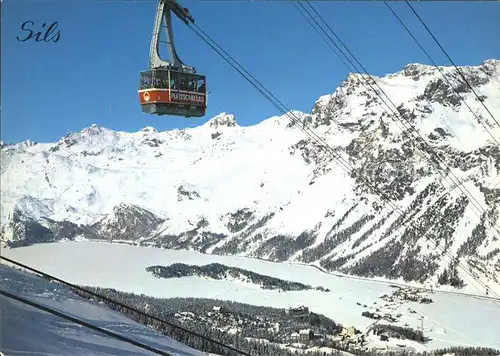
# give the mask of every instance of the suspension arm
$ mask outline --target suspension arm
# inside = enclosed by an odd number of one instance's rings
[[[189,14],[188,9],[184,8],[177,3],[176,0],[159,0],[156,11],[153,33],[150,46],[149,67],[150,69],[157,68],[165,68],[188,72],[195,73],[195,68],[185,65],[179,58],[175,49],[174,39],[172,26],[171,13],[172,12],[181,20],[186,24],[194,23],[193,17]],[[164,60],[159,56],[159,51],[160,36],[162,28],[165,30],[166,38],[165,43],[169,52],[169,61]]]

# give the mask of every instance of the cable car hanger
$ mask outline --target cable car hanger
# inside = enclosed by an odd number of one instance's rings
[[[186,24],[193,23],[194,25],[194,19],[189,13],[188,9],[182,7],[174,0],[160,0],[157,6],[153,31],[150,47],[149,64],[149,69],[164,67],[185,72],[195,73],[196,71],[194,67],[186,66],[179,58],[175,49],[174,39],[170,11],[171,11]],[[168,49],[171,62],[161,59],[159,52],[159,46],[160,42],[164,42]],[[166,37],[166,41],[160,41],[161,27],[165,27]],[[162,19],[165,19],[165,24],[162,26]]]
[[[143,112],[151,114],[192,117],[200,117],[206,114],[206,77],[196,73],[196,69],[183,63],[180,59],[175,49],[171,15],[171,11],[187,25],[194,23],[194,19],[189,13],[188,9],[182,7],[174,0],[160,0],[157,6],[150,48],[148,70],[140,73],[140,80],[138,92],[140,105]],[[162,59],[159,53],[160,42],[165,43],[169,52],[169,61]],[[165,29],[166,41],[160,41],[161,28]]]

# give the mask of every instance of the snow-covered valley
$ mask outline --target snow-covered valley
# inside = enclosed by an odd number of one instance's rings
[[[500,118],[500,59],[490,59],[476,66],[460,67],[480,99],[469,90],[452,66],[441,68],[458,93],[451,89],[434,67],[409,63],[401,71],[374,79],[396,106],[388,110],[374,91],[366,86],[360,74],[350,74],[332,94],[320,96],[310,113],[294,111],[289,114],[300,123],[292,125],[285,115],[269,118],[249,127],[240,126],[233,115],[223,112],[198,127],[160,132],[149,126],[137,132],[123,132],[93,125],[49,143],[24,142],[1,145],[1,254],[76,284],[114,288],[121,291],[160,297],[202,297],[284,308],[306,305],[313,311],[344,324],[366,329],[375,322],[362,312],[399,315],[396,324],[423,330],[430,340],[421,347],[428,350],[447,346],[464,345],[500,348],[500,128],[480,104],[485,103],[496,118]],[[175,264],[204,266],[215,263],[245,270],[216,275],[210,270],[180,278],[161,277],[166,267]],[[422,293],[434,302],[430,303],[384,298],[395,291],[395,284],[426,288]],[[275,287],[290,282],[313,287],[295,291]],[[312,130],[325,142],[321,145],[306,136],[299,128]],[[346,172],[331,155],[332,151],[349,166]],[[263,278],[274,288],[264,288],[254,281]]]
[[[400,315],[395,325],[405,325],[417,329],[423,327],[425,336],[431,339],[420,348],[427,350],[449,346],[465,345],[500,348],[500,302],[484,298],[427,291],[424,295],[434,301],[429,304],[400,300],[388,301],[379,297],[392,294],[394,287],[389,283],[340,277],[322,272],[314,267],[284,263],[276,263],[243,257],[208,255],[193,251],[167,250],[129,245],[93,242],[58,242],[3,250],[2,255],[75,284],[113,288],[121,291],[157,297],[196,297],[229,300],[256,305],[284,308],[306,305],[312,311],[326,316],[345,325],[363,330],[373,324],[374,320],[360,315],[365,311],[383,314]],[[292,291],[265,290],[239,281],[212,280],[196,277],[165,279],[157,278],[145,270],[150,265],[169,265],[174,263],[184,263],[192,265],[201,265],[216,263],[242,268],[257,273],[286,280],[325,287],[329,292],[314,290]]]
[[[500,294],[500,127],[485,113],[480,101],[484,101],[495,116],[500,117],[500,60],[490,59],[477,66],[461,67],[462,71],[480,97],[479,101],[450,66],[441,68],[460,95],[452,90],[434,67],[412,63],[396,73],[374,78],[397,106],[396,115],[390,112],[358,74],[350,74],[334,93],[320,97],[310,113],[292,112],[294,117],[325,140],[352,168],[351,172],[344,171],[331,156],[283,116],[270,118],[253,126],[240,127],[233,115],[222,113],[197,128],[159,132],[149,126],[137,132],[120,132],[94,125],[66,136],[56,143],[25,142],[9,145],[1,143],[1,240],[13,246],[70,239],[93,239],[122,240],[172,249],[192,249],[208,253],[249,256],[275,261],[290,261],[316,265],[326,270],[367,277],[384,277],[422,283],[435,288],[445,286],[472,287],[480,294]],[[367,190],[367,184],[377,189],[390,203],[382,205],[379,197]]]

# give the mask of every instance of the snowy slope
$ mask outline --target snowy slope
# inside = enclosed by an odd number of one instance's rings
[[[0,300],[1,320],[0,351],[9,356],[20,355],[102,355],[157,355],[154,353],[71,322],[17,301],[1,295]],[[81,298],[66,288],[1,264],[0,267],[1,289],[63,313],[132,339],[165,352],[169,352],[174,356],[200,356],[208,354],[192,349],[176,341],[158,333],[100,304]]]
[[[229,300],[256,305],[284,308],[306,306],[313,312],[322,314],[345,326],[354,326],[364,332],[375,320],[361,316],[362,311],[389,313],[395,316],[400,313],[399,321],[395,325],[402,326],[406,324],[415,329],[421,328],[423,318],[424,334],[431,340],[420,347],[429,351],[438,348],[463,345],[500,348],[500,302],[483,298],[440,292],[427,292],[422,295],[432,299],[434,303],[424,304],[396,299],[392,302],[380,298],[384,295],[391,295],[395,290],[391,284],[331,275],[310,266],[265,261],[235,256],[218,256],[202,254],[195,251],[177,251],[117,244],[90,242],[59,242],[51,244],[40,244],[1,251],[5,256],[76,284],[113,288],[117,290],[156,297],[193,297]],[[261,274],[290,281],[328,288],[329,292],[310,290],[282,292],[262,289],[236,281],[224,281],[193,277],[161,279],[146,271],[147,266],[158,265],[169,265],[174,263],[183,263],[197,265],[216,263],[242,268]]]
[[[159,132],[150,127],[132,133],[115,131],[93,125],[79,132],[69,134],[56,143],[36,144],[30,141],[4,146],[1,151],[2,239],[14,246],[65,239],[96,239],[123,240],[175,249],[193,249],[208,253],[246,255],[277,261],[294,261],[319,265],[326,269],[366,276],[383,276],[436,284],[461,285],[453,257],[493,289],[500,287],[500,149],[483,126],[500,142],[500,129],[452,68],[442,68],[468,105],[477,114],[475,118],[434,67],[410,63],[402,71],[375,79],[398,109],[399,114],[411,123],[444,163],[436,163],[428,149],[412,137],[409,124],[389,117],[382,102],[367,85],[362,85],[360,74],[350,74],[334,93],[319,98],[310,114],[293,112],[294,116],[324,139],[363,176],[347,174],[322,150],[284,116],[270,118],[250,127],[240,127],[232,115],[222,113],[197,128]],[[478,66],[462,67],[464,74],[496,118],[500,118],[500,61],[491,59]],[[394,206],[382,206],[362,182],[376,187]],[[405,218],[392,211],[395,205]]]

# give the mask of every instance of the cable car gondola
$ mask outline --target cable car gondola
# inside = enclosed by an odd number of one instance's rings
[[[149,114],[191,117],[201,117],[205,115],[206,109],[206,80],[205,76],[197,74],[195,68],[186,65],[180,60],[175,51],[170,10],[186,24],[195,22],[187,9],[183,8],[174,0],[160,0],[157,7],[153,32],[150,46],[149,69],[140,73],[138,95],[142,111]],[[170,62],[160,58],[159,50],[160,34],[162,26],[166,33],[166,43],[170,57]]]

